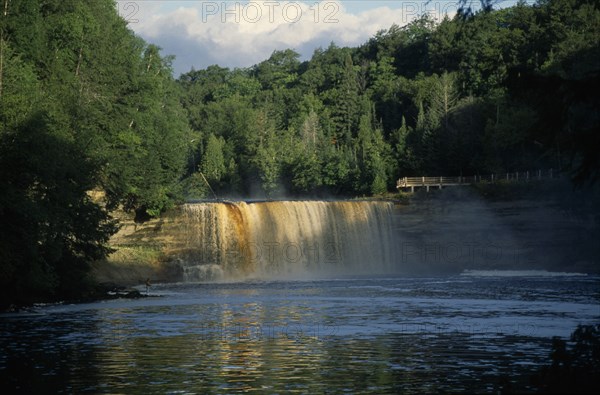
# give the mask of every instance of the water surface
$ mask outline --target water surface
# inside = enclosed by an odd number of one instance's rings
[[[568,337],[578,324],[591,324],[600,322],[599,278],[586,276],[550,276],[543,273],[503,276],[474,272],[462,276],[421,278],[362,278],[296,281],[260,281],[212,284],[169,284],[152,286],[151,297],[138,300],[115,300],[88,304],[42,306],[32,312],[0,315],[0,378],[4,388],[25,393],[229,393],[241,392],[270,393],[369,393],[494,392],[509,380],[513,387],[523,391],[534,390],[528,378],[543,364],[549,363],[551,336]]]

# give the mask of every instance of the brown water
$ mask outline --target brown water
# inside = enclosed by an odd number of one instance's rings
[[[600,319],[598,278],[565,275],[555,276],[542,272],[522,276],[516,273],[501,277],[483,274],[428,278],[355,278],[301,281],[258,281],[212,284],[172,284],[152,287],[150,298],[135,300],[116,300],[89,304],[41,306],[30,312],[0,315],[0,380],[4,393],[241,393],[380,393],[495,392],[509,381],[515,390],[534,391],[529,379],[543,364],[549,363],[551,336],[567,337],[578,324],[597,323]]]
[[[393,226],[393,203],[378,201],[273,201],[251,203],[243,202],[186,204],[183,209],[186,227],[186,254],[181,257],[185,281],[199,281],[217,279],[238,279],[274,277],[294,278],[300,275],[318,275],[338,273],[351,274],[374,274],[391,272],[397,257]]]

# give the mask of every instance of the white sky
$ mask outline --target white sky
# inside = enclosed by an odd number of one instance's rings
[[[214,0],[117,0],[118,13],[129,22],[129,27],[148,42],[161,46],[163,55],[175,55],[174,69],[176,77],[192,68],[201,69],[213,64],[228,67],[248,67],[268,58],[274,50],[293,49],[300,53],[302,60],[310,58],[317,47],[326,48],[332,41],[339,46],[356,46],[365,42],[379,30],[388,29],[393,23],[402,26],[426,12],[437,18],[447,14],[451,16],[457,11],[457,1],[391,0],[284,0],[244,1]],[[514,3],[514,0],[508,0],[501,4]]]

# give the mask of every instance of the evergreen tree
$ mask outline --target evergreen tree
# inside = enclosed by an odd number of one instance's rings
[[[200,171],[202,172],[209,182],[219,183],[225,174],[226,170],[225,162],[223,152],[224,140],[218,138],[211,134],[210,134],[205,148],[200,167]]]

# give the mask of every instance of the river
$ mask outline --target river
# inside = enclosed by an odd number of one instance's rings
[[[0,380],[5,390],[24,393],[235,393],[372,393],[495,392],[508,382],[521,391],[534,391],[529,378],[544,364],[548,364],[552,336],[568,337],[578,324],[591,324],[600,322],[600,278],[566,273],[469,271],[457,276],[433,277],[365,277],[268,281],[252,280],[240,282],[163,284],[152,286],[147,298],[133,300],[119,299],[86,304],[64,304],[37,306],[30,311],[0,315]]]

